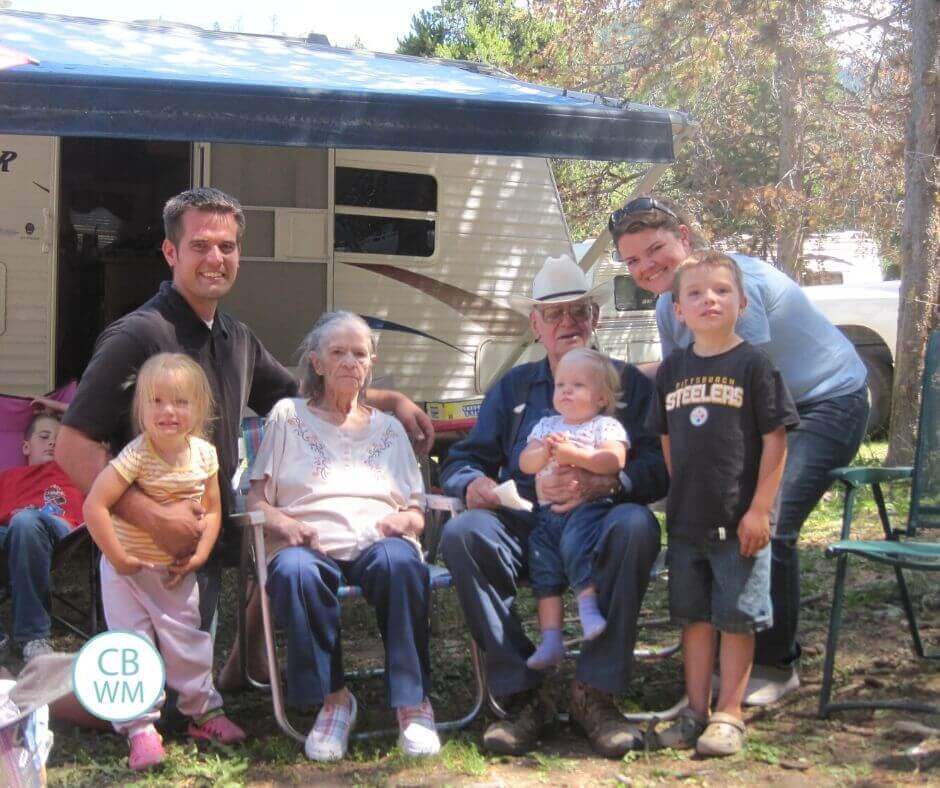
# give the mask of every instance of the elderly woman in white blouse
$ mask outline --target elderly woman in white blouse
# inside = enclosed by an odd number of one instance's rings
[[[249,506],[267,514],[266,545],[270,554],[267,589],[278,624],[286,630],[288,643],[287,683],[290,698],[296,706],[322,706],[304,747],[308,757],[322,762],[344,758],[357,712],[356,700],[343,682],[338,586],[345,583],[362,586],[366,600],[374,607],[385,648],[387,701],[396,710],[400,729],[399,744],[408,755],[432,755],[440,749],[429,700],[428,610],[430,593],[429,574],[416,540],[424,525],[421,503],[423,484],[407,434],[396,419],[365,405],[362,398],[369,384],[375,355],[372,336],[366,323],[353,313],[337,311],[322,315],[304,341],[301,364],[303,397],[281,400],[270,413],[263,440],[251,474]]]

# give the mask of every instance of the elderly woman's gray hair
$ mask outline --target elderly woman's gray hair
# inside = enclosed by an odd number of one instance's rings
[[[311,352],[323,356],[323,350],[330,336],[335,330],[344,325],[351,325],[361,330],[368,340],[371,355],[375,355],[376,343],[368,324],[357,314],[344,310],[336,310],[320,316],[304,339],[299,349],[299,368],[298,372],[301,394],[316,401],[324,394],[324,384],[323,377],[315,371],[310,358]],[[359,401],[363,400],[372,380],[371,364],[364,384],[359,393]]]

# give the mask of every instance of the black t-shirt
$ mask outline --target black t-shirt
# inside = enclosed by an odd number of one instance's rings
[[[220,464],[219,476],[223,515],[231,511],[232,499],[231,480],[238,462],[237,446],[242,411],[246,405],[263,416],[279,399],[297,394],[297,384],[293,377],[264,347],[245,325],[227,314],[217,311],[211,329],[196,314],[169,282],[163,282],[159,293],[138,309],[108,326],[98,338],[93,356],[81,379],[77,392],[62,421],[91,438],[108,444],[115,455],[134,437],[131,409],[136,372],[149,357],[160,352],[182,352],[193,358],[206,372],[216,405],[215,419],[209,425],[208,438],[216,447]]]
[[[697,357],[692,346],[674,351],[660,366],[656,380],[656,396],[648,418],[649,429],[669,436],[672,468],[667,506],[667,529],[670,536],[700,537],[720,527],[730,536],[736,532],[738,523],[749,507],[755,491],[762,449],[762,436],[779,428],[795,426],[799,421],[795,406],[780,374],[762,351],[745,341],[728,351],[713,357]]]

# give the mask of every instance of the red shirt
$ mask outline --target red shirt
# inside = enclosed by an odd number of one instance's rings
[[[83,522],[82,508],[83,496],[73,484],[68,475],[53,461],[40,464],[13,468],[0,473],[0,525],[6,526],[14,514],[19,510],[26,508],[42,509],[67,521],[74,528]]]

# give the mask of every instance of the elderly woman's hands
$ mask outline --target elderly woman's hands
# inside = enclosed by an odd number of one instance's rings
[[[269,514],[265,527],[272,534],[284,540],[291,546],[306,546],[314,550],[318,549],[319,545],[318,533],[315,527],[301,522],[274,510],[275,515]]]
[[[265,530],[274,535],[284,540],[291,546],[307,546],[314,550],[319,548],[318,534],[314,526],[307,525],[288,516],[272,505],[265,499],[265,486],[263,480],[254,480],[251,485],[247,500],[248,509],[262,512],[265,516]]]
[[[423,516],[418,509],[407,509],[388,514],[376,523],[376,527],[383,537],[408,536],[416,537],[423,529]]]

